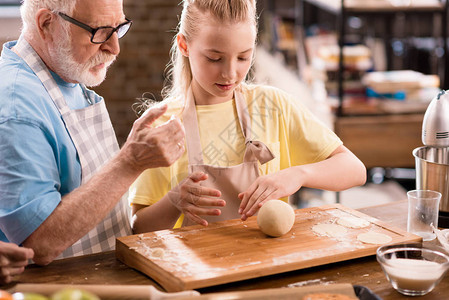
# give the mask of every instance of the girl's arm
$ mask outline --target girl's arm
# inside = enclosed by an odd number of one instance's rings
[[[366,169],[364,165],[349,149],[342,145],[335,149],[327,159],[316,163],[292,167],[296,169],[300,177],[304,180],[301,186],[334,191],[341,191],[356,186],[363,185],[366,181]]]
[[[138,204],[132,204],[132,229],[134,234],[160,230],[172,228],[180,216],[182,214],[170,204],[164,197],[160,200],[154,204],[150,206]]]
[[[239,198],[242,200],[239,212],[242,216],[242,220],[246,220],[250,216],[254,215],[258,210],[267,200],[280,198],[290,196],[303,186],[313,188],[335,191],[341,191],[356,186],[363,185],[366,180],[366,169],[362,162],[348,149],[342,145],[335,149],[328,158],[322,161],[314,163],[290,167],[268,175],[259,177],[245,192],[239,194]]]

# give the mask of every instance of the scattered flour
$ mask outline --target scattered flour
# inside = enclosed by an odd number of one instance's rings
[[[323,224],[317,224],[312,227],[312,231],[320,235],[322,235],[332,237],[337,237],[345,235],[347,233],[347,229],[341,225],[325,223],[321,223]]]
[[[326,281],[326,277],[324,277],[320,279],[315,279],[311,280],[298,282],[287,285],[288,288],[300,287],[304,286],[315,285],[319,284],[320,285],[326,285],[336,283],[333,281]]]

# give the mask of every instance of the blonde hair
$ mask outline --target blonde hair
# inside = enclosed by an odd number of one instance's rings
[[[62,12],[71,15],[73,11],[78,0],[23,0],[20,10],[23,26],[22,30],[22,34],[26,34],[30,32],[36,26],[35,21],[35,17],[38,10],[44,8],[54,11]]]
[[[240,22],[250,20],[254,25],[257,31],[256,0],[183,0],[183,8],[178,27],[178,32],[174,37],[170,53],[171,55],[171,60],[167,67],[167,75],[165,85],[161,95],[165,98],[174,99],[186,93],[192,79],[192,74],[188,58],[182,55],[179,50],[177,44],[177,38],[178,34],[184,35],[187,41],[191,41],[195,36],[203,22],[210,16],[214,17],[221,22]]]

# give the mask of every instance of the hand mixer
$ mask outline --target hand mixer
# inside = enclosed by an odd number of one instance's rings
[[[422,140],[423,144],[429,147],[449,147],[449,92],[443,90],[431,101],[425,113],[422,126]]]
[[[413,154],[415,158],[416,174],[416,188],[439,191],[442,195],[439,207],[439,214],[438,225],[441,227],[449,228],[449,91],[441,91],[429,104],[424,116],[422,127],[422,141],[425,147],[420,147],[413,150]]]

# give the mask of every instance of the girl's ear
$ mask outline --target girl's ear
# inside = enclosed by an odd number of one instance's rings
[[[187,43],[184,35],[182,34],[178,34],[177,37],[177,42],[178,48],[183,56],[188,57],[189,57],[189,53]]]

